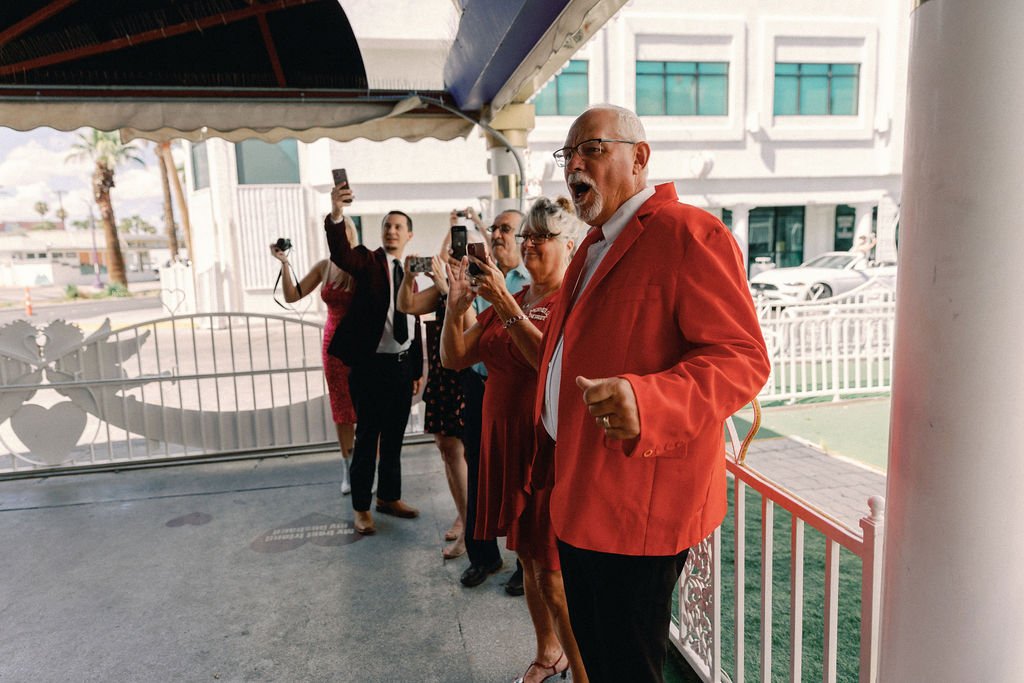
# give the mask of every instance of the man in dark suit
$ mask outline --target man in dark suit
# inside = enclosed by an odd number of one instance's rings
[[[396,296],[403,277],[402,257],[405,246],[412,237],[412,218],[399,211],[389,212],[384,218],[381,229],[382,247],[372,251],[361,245],[350,244],[344,228],[344,207],[355,197],[346,182],[332,189],[332,211],[324,220],[331,260],[355,279],[355,292],[348,311],[338,326],[328,348],[329,353],[340,358],[351,370],[349,379],[350,391],[357,418],[355,441],[350,470],[355,531],[366,536],[376,532],[370,506],[375,466],[379,450],[378,481],[376,511],[403,518],[417,518],[418,511],[401,500],[401,448],[413,396],[418,392],[422,377],[422,350],[418,320],[396,310]]]

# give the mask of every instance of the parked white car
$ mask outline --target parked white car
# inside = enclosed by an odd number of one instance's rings
[[[750,281],[750,289],[753,297],[785,302],[793,302],[831,298],[858,287],[874,277],[895,285],[896,264],[891,262],[875,262],[860,252],[826,252],[815,257],[800,266],[763,271],[753,276]]]

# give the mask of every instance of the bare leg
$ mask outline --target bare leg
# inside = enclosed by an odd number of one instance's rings
[[[349,463],[352,453],[354,442],[354,425],[350,423],[335,423],[337,435],[343,458],[343,475],[341,489],[343,495],[350,493],[351,487],[349,476]]]
[[[523,567],[525,596],[529,613],[534,627],[537,646],[535,660],[541,667],[549,667],[555,665],[563,657],[563,650],[556,633],[550,610],[545,603],[537,575],[537,563],[529,558],[519,556],[520,561]],[[544,678],[544,670],[536,666],[531,666],[526,672],[522,683],[534,683]]]
[[[467,468],[464,453],[464,448],[461,439],[436,433],[435,440],[444,462],[446,475],[450,491],[460,520],[464,520],[466,516],[467,476]],[[457,557],[465,553],[464,532],[458,534],[457,538],[443,550],[443,554],[446,559]]]
[[[543,601],[551,616],[558,639],[564,651],[568,658],[573,677],[574,683],[587,683],[588,679],[576,641],[571,628],[561,572],[542,568],[535,564],[534,570]]]

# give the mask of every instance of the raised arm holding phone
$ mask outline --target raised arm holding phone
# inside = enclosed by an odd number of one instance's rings
[[[384,216],[381,226],[381,247],[372,251],[351,241],[343,228],[344,210],[355,199],[346,179],[331,190],[331,213],[325,217],[324,225],[332,262],[353,276],[356,286],[349,312],[339,324],[328,348],[329,353],[342,359],[351,369],[349,385],[357,417],[356,435],[350,472],[356,532],[365,535],[376,533],[376,527],[370,508],[375,468],[377,472],[376,511],[401,518],[416,518],[419,512],[401,499],[401,449],[413,395],[418,391],[422,375],[422,349],[418,319],[397,309],[397,295],[405,276],[402,261],[404,248],[412,236],[412,218],[395,209]]]

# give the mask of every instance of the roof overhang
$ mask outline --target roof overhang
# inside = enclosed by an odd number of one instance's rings
[[[445,85],[456,105],[465,110],[488,108],[492,116],[509,104],[525,102],[565,65],[572,57],[628,0],[466,0],[461,22],[445,68]]]
[[[444,89],[377,90],[369,87],[359,46],[340,0],[135,0],[127,5],[106,0],[8,0],[0,5],[0,124],[23,131],[43,126],[66,130],[89,126],[103,130],[123,130],[126,137],[155,139],[221,137],[233,140],[256,137],[272,141],[287,137],[309,141],[322,137],[346,140],[357,138],[450,139],[468,134],[482,113],[489,117],[508,104],[524,102],[567,62],[569,58],[626,0],[453,0],[462,13],[444,68]]]

